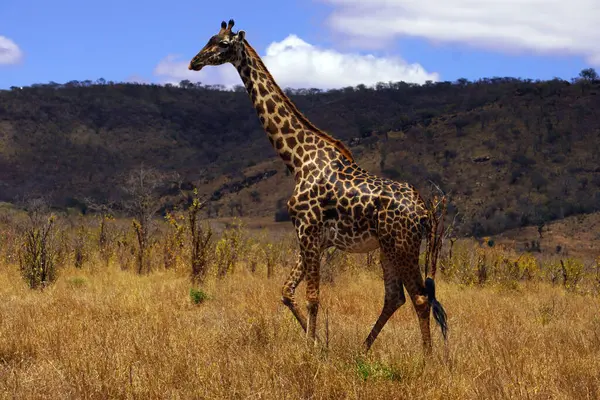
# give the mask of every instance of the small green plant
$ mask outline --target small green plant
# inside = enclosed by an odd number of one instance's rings
[[[375,379],[380,379],[394,381],[401,381],[401,376],[400,372],[393,367],[384,365],[379,362],[368,363],[365,359],[360,358],[356,360],[357,371],[360,377],[365,381],[370,378]]]
[[[202,289],[190,288],[189,294],[192,302],[193,303],[197,305],[202,303],[203,302],[208,299],[208,296]]]
[[[68,282],[71,287],[81,287],[85,286],[87,282],[85,278],[81,277],[72,277],[68,279]]]

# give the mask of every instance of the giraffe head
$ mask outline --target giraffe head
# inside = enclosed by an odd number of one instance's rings
[[[221,29],[216,35],[212,36],[208,42],[204,47],[190,62],[188,69],[191,70],[200,71],[205,65],[219,65],[239,59],[244,45],[245,31],[241,30],[236,33],[232,32],[232,28],[234,25],[234,20],[230,19],[228,25],[224,20],[221,24]]]

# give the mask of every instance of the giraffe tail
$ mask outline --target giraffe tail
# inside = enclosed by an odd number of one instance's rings
[[[446,312],[440,302],[436,299],[435,294],[435,285],[434,280],[430,277],[425,278],[425,289],[432,311],[434,318],[441,329],[444,340],[447,340],[447,333],[448,329]]]
[[[437,263],[443,240],[444,232],[444,228],[443,223],[446,212],[446,196],[438,201],[437,197],[430,204],[427,221],[425,225],[426,235],[425,274],[426,274],[425,285],[425,289],[432,311],[434,318],[441,329],[444,340],[447,340],[447,333],[448,329],[446,312],[441,304],[437,299],[435,295],[435,283],[434,281],[437,268]]]

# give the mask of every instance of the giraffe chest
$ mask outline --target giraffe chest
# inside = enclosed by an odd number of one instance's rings
[[[347,174],[343,176],[331,172],[317,177],[312,181],[296,187],[296,193],[288,204],[290,213],[302,221],[300,225],[319,226],[321,248],[335,247],[343,251],[360,253],[370,251],[380,247],[377,235],[378,220],[377,209],[377,188],[362,177],[354,177]]]

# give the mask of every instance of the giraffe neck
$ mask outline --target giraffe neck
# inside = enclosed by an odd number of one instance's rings
[[[289,170],[296,176],[301,169],[308,164],[313,163],[326,161],[333,158],[344,157],[350,161],[354,161],[350,152],[340,141],[331,137],[314,126],[295,106],[277,84],[256,52],[246,41],[244,50],[238,60],[234,64],[239,73],[264,128],[272,145]],[[318,153],[319,157],[310,155]]]

